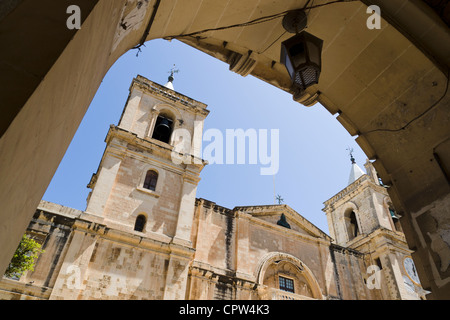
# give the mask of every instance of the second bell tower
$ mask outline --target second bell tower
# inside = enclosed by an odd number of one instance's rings
[[[395,212],[386,188],[379,180],[376,172],[372,164],[369,160],[365,163],[366,173],[356,164],[355,159],[351,156],[352,165],[347,187],[325,202],[325,206],[323,210],[326,214],[329,227],[330,235],[333,239],[334,244],[342,248],[352,249],[364,254],[367,271],[364,278],[369,289],[378,291],[382,299],[420,299],[424,294],[413,265],[411,256],[413,252],[408,247],[399,220],[402,216]],[[373,283],[369,275],[374,275],[373,271],[377,273],[374,279],[379,279]]]

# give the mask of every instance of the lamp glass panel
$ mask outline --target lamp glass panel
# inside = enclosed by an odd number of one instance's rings
[[[289,56],[290,55],[286,55],[285,60],[285,65],[287,70],[291,77],[292,78],[294,74],[295,70],[294,71],[294,66],[292,65],[291,60]]]
[[[300,43],[295,44],[290,48],[289,49],[289,54],[292,60],[292,65],[293,63],[294,68],[298,68],[301,65],[306,63],[306,52],[305,48],[304,43],[300,42]]]
[[[310,61],[318,66],[320,66],[321,62],[321,49],[317,44],[317,43],[312,42],[308,42],[308,46],[309,58]]]

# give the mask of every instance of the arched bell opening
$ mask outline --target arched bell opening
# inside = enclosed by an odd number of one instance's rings
[[[152,138],[161,141],[165,143],[169,143],[173,130],[174,122],[173,118],[169,115],[164,113],[159,115],[158,114],[152,136]]]
[[[357,216],[354,209],[350,208],[345,211],[344,216],[346,228],[348,236],[348,241],[352,240],[361,234],[361,230],[358,223]]]

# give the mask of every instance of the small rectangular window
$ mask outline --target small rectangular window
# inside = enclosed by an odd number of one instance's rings
[[[294,281],[291,279],[280,276],[279,277],[279,289],[285,291],[294,293]]]

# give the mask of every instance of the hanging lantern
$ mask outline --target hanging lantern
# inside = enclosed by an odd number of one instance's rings
[[[281,63],[285,65],[293,84],[294,89],[302,92],[314,84],[318,84],[321,71],[321,57],[323,42],[324,41],[304,31],[285,41],[281,45]]]

